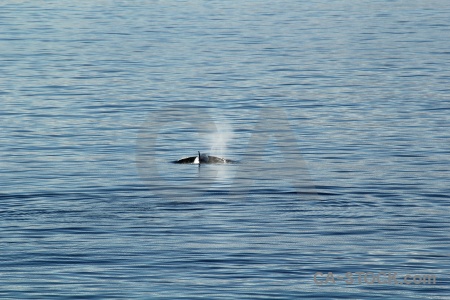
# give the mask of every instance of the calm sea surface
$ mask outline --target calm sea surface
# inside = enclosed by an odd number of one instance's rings
[[[1,1],[0,12],[0,299],[450,299],[450,1],[324,1],[75,1]],[[196,154],[199,150],[239,161],[228,165],[175,165],[171,161]]]

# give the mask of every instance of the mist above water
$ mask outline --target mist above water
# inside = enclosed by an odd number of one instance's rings
[[[228,143],[232,140],[234,135],[233,130],[230,124],[226,122],[215,122],[216,131],[212,133],[209,139],[209,145],[211,145],[210,152],[209,154],[212,155],[227,158],[226,156],[229,156],[228,149]]]

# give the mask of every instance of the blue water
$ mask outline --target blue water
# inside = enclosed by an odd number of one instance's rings
[[[446,1],[294,1],[5,1],[0,4],[0,254],[0,298],[5,299],[401,299],[448,299],[450,292],[450,200],[450,4]],[[199,152],[217,152],[240,163],[222,166],[173,165],[170,161]],[[398,283],[359,282],[355,272],[397,273]],[[341,276],[352,271],[353,285],[337,279],[334,284],[316,272]],[[436,275],[436,284],[421,284],[423,274]],[[402,284],[406,274],[417,275],[416,283]]]

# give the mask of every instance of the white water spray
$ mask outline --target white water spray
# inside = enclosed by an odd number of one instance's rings
[[[210,143],[211,146],[210,150],[210,154],[215,156],[224,157],[228,155],[227,146],[232,139],[234,135],[232,128],[227,122],[223,121],[218,121],[220,122],[215,122],[215,124],[217,131],[211,134]]]

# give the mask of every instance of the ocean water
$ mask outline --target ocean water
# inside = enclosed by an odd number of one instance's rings
[[[450,292],[450,148],[450,2],[442,0],[428,1],[323,1],[75,1],[3,1],[0,5],[0,299],[448,299]],[[170,162],[182,157],[196,155],[197,150],[239,161],[228,165],[177,165]]]

